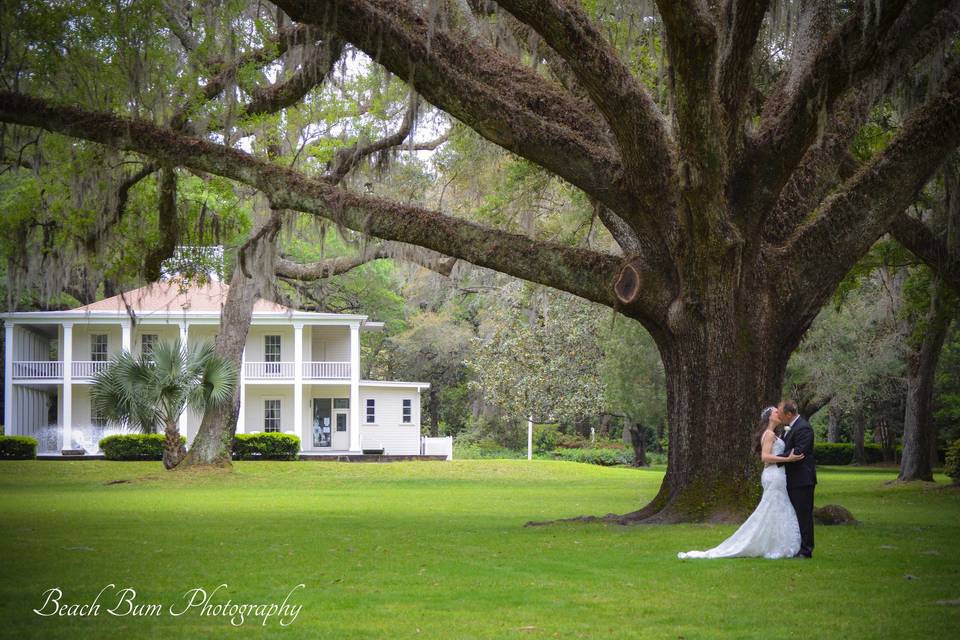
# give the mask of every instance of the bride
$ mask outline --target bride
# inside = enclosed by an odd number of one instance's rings
[[[690,558],[763,557],[768,559],[789,558],[797,554],[800,548],[800,533],[796,514],[788,496],[784,467],[777,466],[777,462],[791,462],[803,459],[803,454],[790,454],[783,457],[784,441],[775,434],[775,427],[781,423],[777,407],[768,407],[762,412],[759,429],[755,437],[756,441],[755,448],[765,465],[761,477],[763,492],[759,505],[733,535],[714,548],[704,551],[679,552],[678,557],[682,559]]]

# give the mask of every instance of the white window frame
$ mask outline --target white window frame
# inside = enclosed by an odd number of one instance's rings
[[[367,398],[365,401],[365,424],[376,424],[376,398]]]
[[[108,422],[106,418],[101,414],[97,411],[95,403],[91,402],[90,405],[90,422],[91,426],[102,427],[107,426]]]
[[[145,333],[141,335],[141,354],[152,360],[153,351],[159,343],[159,335],[154,333]],[[150,345],[149,349],[147,349],[148,337],[153,339],[149,341]]]
[[[109,334],[105,333],[90,333],[90,360],[94,362],[105,362],[109,360]],[[98,338],[103,337],[103,351],[95,350],[95,347],[100,346]]]
[[[402,424],[412,424],[412,398],[402,398]]]
[[[278,397],[263,397],[264,404],[263,415],[263,431],[266,433],[282,433],[282,399]],[[276,413],[275,417],[268,418],[268,403],[272,402],[276,402]],[[276,428],[274,429],[268,428],[267,419],[276,419]]]
[[[266,374],[279,374],[281,369],[280,364],[282,357],[282,336],[278,334],[264,334],[264,366]],[[272,347],[271,340],[276,337],[276,352],[274,353]],[[271,359],[275,356],[276,359]]]

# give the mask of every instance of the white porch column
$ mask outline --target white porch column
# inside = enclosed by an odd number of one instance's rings
[[[245,360],[246,350],[244,346],[241,356],[239,379],[239,391],[240,399],[236,433],[245,433],[245,375]]]
[[[304,323],[295,321],[294,325],[294,430],[298,438],[304,439],[303,430],[303,333]],[[301,448],[303,448],[303,442],[301,442]]]
[[[185,408],[178,420],[178,428],[180,435],[187,438],[187,443],[189,446],[188,423],[188,419],[189,409]],[[185,319],[180,325],[180,341],[183,349],[187,350],[188,340],[188,325]]]
[[[350,421],[350,453],[361,453],[360,422],[361,413],[359,388],[360,372],[360,356],[359,323],[350,325],[350,409],[349,413]]]
[[[72,434],[72,353],[73,349],[72,328],[73,322],[64,322],[63,327],[63,338],[61,347],[63,366],[63,402],[62,449],[73,449]]]
[[[4,431],[5,435],[17,435],[12,419],[13,413],[13,373],[14,351],[14,324],[9,320],[5,320],[5,340],[4,344],[5,364],[4,372],[5,376],[4,381]]]
[[[129,353],[132,352],[131,343],[131,325],[130,321],[121,322],[122,338],[121,346],[122,350]]]

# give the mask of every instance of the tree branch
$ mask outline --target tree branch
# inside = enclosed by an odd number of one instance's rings
[[[864,14],[874,3],[861,1],[848,19],[830,34],[816,52],[802,72],[795,73],[793,81],[785,81],[767,99],[760,130],[740,164],[736,181],[741,194],[750,201],[751,216],[760,215],[772,206],[786,183],[820,133],[827,127],[839,100],[852,88],[885,69],[904,47],[908,47],[939,13],[942,4],[925,0],[893,0],[882,4],[880,15]]]
[[[849,92],[840,102],[831,121],[821,136],[818,144],[810,148],[779,194],[778,200],[769,215],[770,224],[766,224],[767,216],[761,217],[760,223],[763,227],[766,240],[775,244],[782,243],[837,184],[852,175],[857,167],[849,152],[850,145],[867,120],[877,96],[885,94],[919,62],[934,51],[945,41],[956,34],[960,0],[954,0],[932,19],[925,29],[916,35],[908,46],[901,47],[886,64],[864,79],[863,84],[870,82],[880,87],[879,91],[858,90]]]
[[[717,69],[718,77],[716,84],[719,92],[721,102],[726,112],[730,138],[728,145],[737,144],[736,140],[742,139],[744,119],[743,111],[750,93],[753,69],[751,59],[770,0],[726,0],[723,10],[722,23],[727,26],[723,31],[720,55]]]
[[[672,182],[676,158],[663,116],[648,92],[634,76],[607,40],[595,27],[581,8],[569,0],[499,0],[498,4],[537,32],[564,60],[600,110],[616,138],[627,173],[627,181],[643,203],[647,216],[659,217],[657,212],[676,209],[668,204],[677,197]]]
[[[889,230],[893,238],[927,265],[938,276],[960,295],[960,254],[956,251],[951,251],[946,242],[937,237],[923,222],[902,212],[894,218]]]
[[[323,279],[342,274],[360,266],[379,259],[398,259],[415,264],[448,277],[458,259],[453,258],[419,247],[412,247],[403,243],[385,241],[367,249],[356,256],[340,256],[312,263],[300,263],[281,257],[276,260],[275,271],[277,276],[304,281]]]
[[[862,168],[838,190],[827,198],[811,220],[797,230],[782,249],[773,252],[790,263],[780,265],[794,274],[795,283],[834,283],[851,267],[852,257],[862,255],[886,230],[897,215],[904,211],[943,161],[960,143],[960,64],[947,73],[941,92],[915,111],[887,147]]]
[[[643,269],[644,283],[639,295],[628,305],[618,305],[612,289],[622,261],[615,255],[555,244],[483,226],[436,212],[391,201],[358,195],[293,170],[268,163],[239,150],[161,129],[151,123],[68,107],[56,107],[40,99],[9,92],[0,92],[0,121],[36,127],[151,156],[159,161],[236,180],[264,192],[274,208],[295,210],[323,217],[370,236],[417,245],[510,275],[563,290],[607,306],[622,307],[621,312],[656,327],[672,299],[671,291],[657,271]],[[636,257],[632,264],[642,264]]]
[[[296,20],[334,30],[408,83],[424,98],[469,125],[487,139],[542,166],[616,209],[623,209],[626,191],[620,158],[610,142],[610,132],[591,105],[578,100],[537,73],[465,34],[432,27],[406,0],[328,0],[308,3],[304,0],[280,0],[276,3]]]

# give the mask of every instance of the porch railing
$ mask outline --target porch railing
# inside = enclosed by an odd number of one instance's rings
[[[294,378],[294,362],[246,362],[244,365],[244,376],[248,379],[261,379]]]
[[[330,361],[328,362],[307,362],[303,363],[303,378],[308,380],[323,379],[350,379],[350,362],[340,362]]]
[[[63,365],[62,361],[14,361],[12,375],[13,379],[58,379],[63,377]]]
[[[109,362],[105,361],[74,361],[72,364],[72,376],[75,378],[92,378],[98,373],[103,370],[108,366]]]

